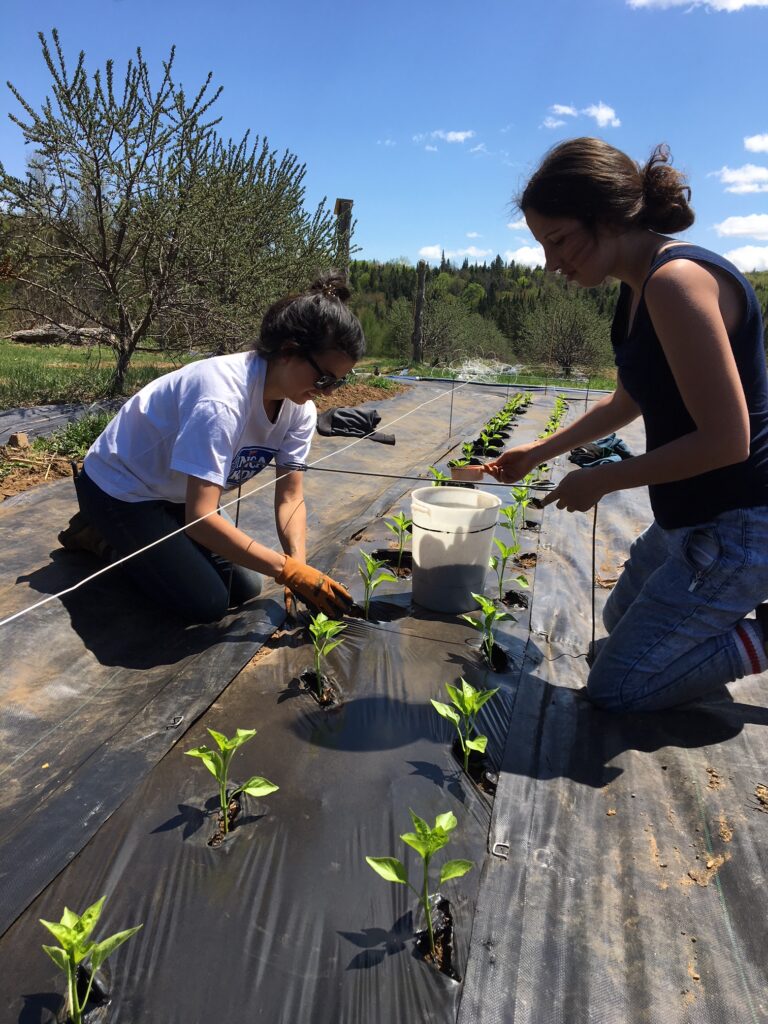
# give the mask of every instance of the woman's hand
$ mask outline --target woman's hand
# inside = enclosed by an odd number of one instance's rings
[[[515,483],[523,478],[546,460],[533,445],[520,445],[504,452],[496,459],[484,465],[483,470],[501,483]]]
[[[345,587],[329,576],[312,567],[297,560],[290,556],[286,556],[284,565],[281,571],[276,577],[276,581],[299,596],[307,603],[323,612],[331,618],[340,618],[352,609],[353,599]]]
[[[543,499],[543,507],[557,501],[558,509],[564,509],[570,512],[578,511],[585,512],[596,504],[611,489],[605,474],[602,470],[609,467],[593,467],[572,471],[561,480],[560,484]]]

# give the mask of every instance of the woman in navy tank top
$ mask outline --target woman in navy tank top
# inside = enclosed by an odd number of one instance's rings
[[[624,461],[571,472],[545,500],[569,511],[586,511],[609,492],[647,485],[654,515],[654,522],[632,545],[628,562],[606,605],[603,618],[609,637],[598,643],[588,681],[588,694],[596,704],[612,710],[662,709],[700,697],[723,684],[767,669],[768,593],[768,384],[761,309],[751,285],[735,266],[717,254],[669,237],[693,224],[690,191],[682,174],[671,166],[667,147],[657,147],[644,167],[600,139],[582,138],[563,142],[548,153],[517,201],[530,229],[545,251],[546,267],[587,288],[613,276],[622,283],[611,335],[618,371],[617,389],[572,423],[547,438],[508,450],[487,468],[499,481],[512,482],[559,454],[610,433],[642,415],[646,432],[646,453]]]

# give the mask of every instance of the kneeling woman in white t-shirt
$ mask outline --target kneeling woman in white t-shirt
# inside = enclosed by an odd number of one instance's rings
[[[341,275],[331,273],[316,280],[305,293],[278,300],[266,313],[254,351],[204,359],[156,379],[130,398],[89,450],[75,485],[82,513],[121,558],[191,523],[188,528],[123,563],[122,569],[155,601],[192,622],[217,621],[232,606],[259,594],[263,574],[286,586],[286,601],[293,592],[330,615],[339,616],[352,602],[343,586],[306,564],[306,518],[302,479],[318,414],[311,398],[340,384],[366,349],[360,323],[345,305],[349,292]],[[249,480],[274,459],[276,470],[275,516],[283,553],[264,546],[237,527],[225,514],[216,514],[222,492]]]

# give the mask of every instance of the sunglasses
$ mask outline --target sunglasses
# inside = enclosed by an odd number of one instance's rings
[[[308,353],[301,353],[302,358],[309,363],[318,374],[318,379],[314,381],[314,387],[319,390],[326,391],[332,391],[337,389],[349,381],[354,371],[353,371],[341,378],[336,377],[323,371],[322,369]]]

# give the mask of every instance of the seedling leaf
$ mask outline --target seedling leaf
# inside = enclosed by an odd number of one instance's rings
[[[215,741],[222,752],[227,750],[229,746],[229,741],[225,735],[213,729],[208,728],[208,732]]]
[[[64,950],[58,947],[43,945],[42,948],[49,956],[57,967],[66,973],[68,964],[67,956]]]
[[[215,778],[219,779],[222,774],[224,769],[222,760],[219,754],[203,745],[185,752],[186,755],[196,757],[202,760],[207,769],[213,774]]]
[[[408,884],[407,876],[404,865],[397,858],[387,857],[382,857],[378,858],[366,856],[366,860],[370,867],[386,880],[389,881],[404,884]]]
[[[417,833],[406,833],[399,836],[402,840],[418,852],[422,857],[426,857],[431,853],[430,844],[428,839],[420,837]]]
[[[73,929],[61,924],[40,919],[40,923],[47,928],[65,949],[71,949],[74,943]]]
[[[90,934],[100,918],[104,902],[106,897],[103,897],[87,908],[80,917],[79,922],[75,925],[75,929],[79,932],[82,938],[87,938]]]
[[[443,717],[458,725],[460,718],[459,714],[446,704],[432,699],[431,702],[437,712]]]
[[[93,972],[97,971],[100,967],[113,952],[133,935],[141,929],[142,925],[138,925],[113,935],[99,943],[95,944],[91,951],[91,967]]]
[[[253,776],[235,792],[243,792],[254,797],[262,797],[277,791],[279,787],[263,777]]]
[[[470,871],[474,865],[471,861],[460,859],[448,861],[442,866],[440,876],[440,885],[451,879],[461,877]]]
[[[480,735],[472,739],[468,739],[466,742],[466,747],[477,752],[484,753],[486,749],[488,737],[484,735]]]
[[[450,811],[436,816],[435,827],[441,829],[446,833],[451,831],[457,827],[457,820],[455,815]]]

